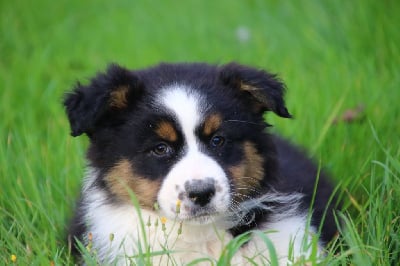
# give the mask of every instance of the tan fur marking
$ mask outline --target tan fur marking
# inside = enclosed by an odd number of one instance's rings
[[[162,121],[158,126],[156,130],[156,133],[162,138],[168,141],[173,142],[177,140],[177,133],[173,125],[169,122]]]
[[[222,122],[222,119],[220,114],[213,114],[206,118],[204,125],[203,132],[205,136],[208,136],[215,132],[220,126]]]
[[[244,91],[246,91],[252,95],[257,102],[254,102],[252,108],[254,112],[258,112],[262,110],[262,108],[266,107],[271,110],[272,104],[268,98],[266,96],[261,90],[260,88],[249,85],[245,83],[241,82],[240,85],[240,89]]]
[[[246,91],[251,91],[260,90],[259,88],[249,85],[245,83],[241,82],[240,85],[240,89]]]
[[[127,95],[129,88],[128,86],[122,86],[113,90],[110,95],[110,105],[111,107],[120,108],[118,109],[126,108],[128,103],[127,99]]]
[[[111,192],[115,195],[121,200],[128,202],[131,202],[131,198],[129,194],[130,189],[136,196],[141,206],[151,209],[156,201],[157,195],[160,185],[161,185],[159,181],[153,181],[139,176],[135,174],[129,161],[124,159],[117,164],[111,170],[105,177],[107,185]]]
[[[260,181],[264,178],[264,171],[263,166],[264,160],[258,153],[253,143],[249,142],[245,142],[243,146],[244,152],[244,158],[242,162],[237,165],[230,167],[229,170],[233,178],[235,185],[237,189],[237,193],[244,195],[251,193],[258,189],[260,185]],[[241,199],[240,195],[237,196]]]

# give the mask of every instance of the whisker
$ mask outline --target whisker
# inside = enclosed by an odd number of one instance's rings
[[[255,187],[251,186],[239,186],[241,187],[237,187],[236,186],[235,191],[239,192],[240,191],[249,191],[254,193],[254,194],[252,198],[256,197],[262,194],[262,192]]]
[[[257,180],[258,182],[259,178],[258,178],[247,176],[241,176],[240,179],[244,179]]]
[[[252,198],[251,196],[241,193],[233,193],[233,196],[243,201],[238,202],[238,204],[239,204],[245,200],[251,200]]]
[[[247,198],[246,200],[239,202],[233,198],[231,201],[231,206],[229,211],[222,216],[219,222],[219,226],[223,226],[225,228],[231,228],[240,225],[245,225],[251,223],[255,218],[255,214],[254,210],[260,210],[275,213],[276,219],[281,219],[281,215],[288,216],[294,215],[297,211],[300,204],[300,199],[304,196],[299,193],[286,194],[288,193],[279,193],[275,191],[271,191],[255,198],[241,193],[233,193],[233,195],[238,197]]]
[[[235,189],[238,190],[245,190],[254,192],[258,193],[260,192],[256,189],[250,186],[248,187],[239,187]]]
[[[228,122],[239,123],[252,124],[250,125],[265,126],[269,127],[272,126],[266,123],[258,123],[250,121],[241,120],[229,119],[230,120],[225,120],[222,122]]]

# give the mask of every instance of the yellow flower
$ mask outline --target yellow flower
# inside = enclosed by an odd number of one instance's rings
[[[178,199],[176,203],[176,213],[179,214],[180,213],[181,201]]]
[[[92,233],[90,231],[88,234],[88,241],[92,241],[93,237]]]
[[[88,235],[88,243],[86,247],[86,249],[90,252],[93,245],[92,240],[93,240],[93,236],[91,232],[89,232]]]
[[[11,256],[11,260],[14,264],[15,263],[17,259],[16,255],[12,254]]]
[[[166,230],[165,222],[166,223],[167,222],[167,218],[163,216],[163,217],[160,218],[161,223],[162,225],[161,230],[165,232]]]

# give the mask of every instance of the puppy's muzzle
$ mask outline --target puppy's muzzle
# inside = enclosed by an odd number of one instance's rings
[[[187,197],[191,202],[198,206],[203,207],[210,203],[215,194],[216,190],[215,185],[215,180],[212,178],[205,178],[204,180],[194,179],[195,180],[186,181],[184,185]]]

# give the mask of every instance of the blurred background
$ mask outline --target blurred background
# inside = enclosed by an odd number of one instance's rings
[[[84,169],[84,156],[87,140],[83,137],[75,139],[69,136],[69,127],[61,103],[63,95],[79,80],[85,82],[98,71],[104,70],[109,63],[114,62],[133,69],[146,67],[161,62],[189,62],[198,61],[219,64],[234,61],[265,69],[278,74],[287,86],[287,107],[296,119],[284,120],[268,114],[266,119],[275,126],[273,130],[306,147],[310,155],[330,172],[341,188],[349,213],[365,213],[373,188],[384,180],[388,185],[399,184],[398,177],[399,170],[400,98],[400,6],[398,1],[346,0],[328,1],[265,1],[257,0],[235,1],[226,0],[216,1],[132,1],[126,0],[104,1],[54,1],[46,0],[30,1],[0,1],[0,231],[0,262],[10,262],[13,253],[19,261],[41,264],[45,262],[68,263],[67,248],[64,243],[63,234],[77,196]],[[399,190],[385,190],[395,201],[388,211],[398,218]],[[400,247],[396,229],[389,229],[388,238],[397,240],[391,247]],[[358,231],[368,231],[370,223],[359,222]]]

